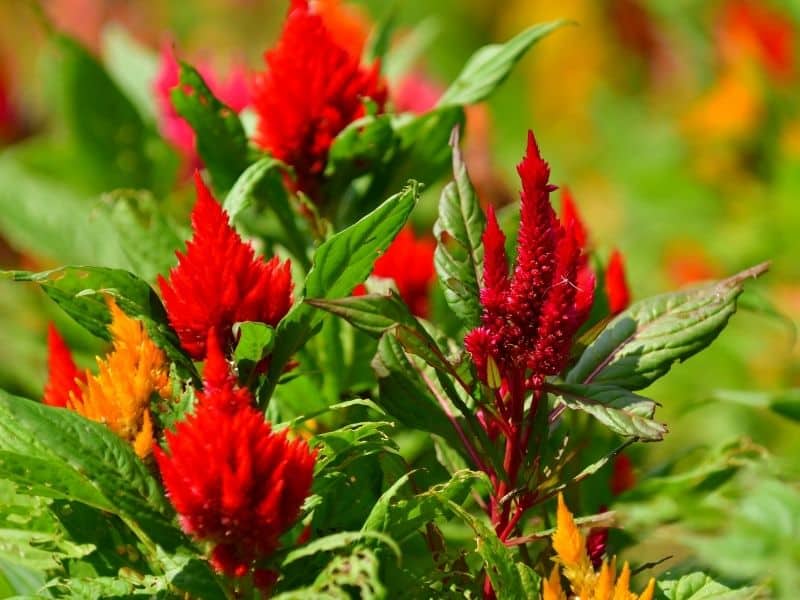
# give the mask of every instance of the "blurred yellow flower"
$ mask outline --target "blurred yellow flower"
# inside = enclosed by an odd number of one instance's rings
[[[551,539],[556,556],[553,560],[557,563],[548,579],[543,582],[542,591],[542,600],[566,600],[570,598],[578,598],[582,600],[652,600],[655,589],[655,580],[651,578],[645,590],[639,595],[630,591],[630,567],[626,561],[618,578],[616,578],[616,562],[613,557],[610,563],[604,561],[599,572],[594,571],[586,549],[585,538],[580,532],[571,513],[564,502],[563,495],[558,494],[557,525]],[[569,584],[570,593],[566,593],[562,587],[562,575]]]
[[[128,316],[111,300],[107,301],[113,318],[109,327],[113,340],[113,351],[104,358],[96,357],[99,370],[96,375],[87,374],[86,382],[80,384],[80,394],[71,393],[68,407],[87,418],[105,424],[122,439],[132,444],[137,455],[143,458],[150,454],[153,444],[153,426],[150,411],[150,401],[154,393],[166,399],[169,394],[168,365],[165,355],[149,338],[141,321]]]

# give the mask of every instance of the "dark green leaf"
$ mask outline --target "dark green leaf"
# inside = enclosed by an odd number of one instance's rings
[[[193,364],[181,349],[176,335],[167,322],[166,314],[159,298],[149,285],[129,272],[118,269],[74,266],[61,268],[39,273],[20,271],[0,271],[0,278],[38,283],[46,294],[58,304],[69,315],[93,334],[104,339],[110,339],[108,325],[111,321],[106,296],[113,297],[120,309],[130,316],[141,319],[150,337],[166,353],[170,360],[176,363],[188,374],[196,374]]]
[[[200,74],[192,66],[181,62],[180,71],[180,84],[172,92],[172,101],[178,113],[189,122],[196,134],[198,151],[211,175],[215,190],[222,192],[230,189],[248,165],[248,152],[247,139],[240,120],[235,111],[218,100],[210,90]]]
[[[723,329],[736,309],[736,300],[743,290],[744,282],[765,272],[769,265],[765,263],[751,268],[727,279],[703,285],[689,290],[665,294],[637,302],[610,322],[606,328],[584,352],[566,378],[568,383],[601,383],[635,390],[643,388],[667,373],[674,363],[686,359],[709,345]]]
[[[648,441],[660,441],[667,431],[666,426],[652,419],[656,405],[652,400],[635,394],[623,388],[609,385],[578,385],[562,384],[552,386],[553,391],[557,394],[560,400],[573,410],[579,410],[590,414],[613,431],[621,435],[634,437]]]
[[[456,79],[441,97],[438,104],[439,107],[474,104],[487,98],[508,76],[512,68],[532,45],[553,31],[565,25],[567,21],[555,21],[534,26],[522,32],[504,44],[493,44],[485,46],[476,51],[466,64]]]
[[[104,69],[90,53],[75,41],[65,36],[55,35],[57,57],[58,103],[67,135],[82,157],[86,169],[83,175],[92,182],[93,189],[99,191],[122,187],[145,187],[151,182],[152,166],[146,152],[147,133],[142,120],[136,109],[122,93]]]
[[[443,287],[445,297],[450,307],[460,318],[464,326],[469,329],[474,327],[479,323],[481,311],[479,300],[480,283],[482,279],[483,251],[482,235],[486,225],[485,218],[470,180],[458,146],[459,141],[456,130],[452,139],[454,180],[445,187],[439,203],[439,216],[433,228],[437,243],[434,259],[436,270]]]

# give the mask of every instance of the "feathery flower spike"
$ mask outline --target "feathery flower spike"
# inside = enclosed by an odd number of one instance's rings
[[[282,33],[275,47],[263,55],[268,69],[256,77],[253,92],[253,105],[259,117],[255,142],[274,156],[292,166],[297,176],[297,187],[314,199],[322,180],[331,142],[345,126],[364,115],[364,99],[371,99],[381,111],[387,96],[387,88],[380,76],[378,62],[367,68],[359,65],[359,59],[337,44],[320,15],[312,11],[307,0],[292,0]]]
[[[160,276],[158,282],[170,323],[176,331],[182,346],[195,360],[205,359],[208,332],[213,328],[216,332],[225,353],[235,343],[232,328],[236,322],[255,321],[275,326],[288,311],[292,303],[292,284],[289,260],[281,263],[276,256],[268,261],[256,256],[251,246],[245,243],[229,223],[228,217],[196,172],[197,201],[192,212],[193,237],[187,244],[186,253],[177,252],[178,265],[170,271],[169,280]]]
[[[80,382],[79,393],[71,393],[67,407],[92,420],[104,423],[121,438],[131,443],[137,455],[143,458],[150,454],[153,444],[153,426],[150,410],[151,396],[156,393],[163,398],[169,397],[168,365],[165,355],[149,338],[141,321],[128,316],[116,304],[112,298],[107,301],[113,319],[109,327],[113,340],[113,351],[104,358],[97,358],[99,372],[92,377],[87,370],[85,382]]]
[[[251,396],[245,388],[234,389],[234,377],[224,375],[224,359],[215,341],[209,341],[209,357],[204,372],[205,390],[199,395],[195,412],[165,434],[167,450],[155,449],[155,455],[169,498],[179,515],[182,529],[196,538],[214,543],[210,561],[217,570],[229,576],[241,577],[252,571],[258,586],[267,587],[275,578],[263,569],[255,569],[255,562],[268,556],[279,546],[279,538],[296,520],[303,502],[310,492],[315,456],[303,439],[288,440],[287,431],[274,433],[262,413],[251,406]]]
[[[630,292],[626,277],[624,259],[619,250],[614,249],[611,254],[606,268],[605,279],[605,289],[609,304],[609,308],[612,316],[616,315],[625,310],[630,305]]]
[[[52,323],[48,327],[48,381],[45,387],[42,400],[47,405],[58,407],[67,407],[70,395],[80,393],[80,386],[86,379],[86,375],[78,370],[68,346]]]

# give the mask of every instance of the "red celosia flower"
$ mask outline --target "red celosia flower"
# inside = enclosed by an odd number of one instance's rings
[[[351,4],[344,4],[339,0],[316,0],[313,6],[314,12],[320,15],[327,29],[335,43],[346,50],[353,57],[358,61],[361,57],[372,28],[372,24],[367,14],[358,6]]]
[[[633,464],[630,458],[625,454],[620,454],[613,460],[612,471],[612,475],[610,481],[610,487],[611,493],[615,496],[619,495],[635,486],[636,482],[636,476],[633,470]]]
[[[510,278],[504,246],[505,239],[497,223],[493,210],[489,209],[487,226],[484,235],[484,277],[481,299],[483,307],[482,324],[467,335],[465,343],[485,381],[490,357],[505,378],[511,375],[538,389],[546,376],[558,374],[566,365],[573,336],[587,316],[594,290],[594,279],[581,286],[578,274],[584,259],[577,229],[574,224],[561,224],[552,208],[548,195],[556,188],[549,184],[549,166],[541,157],[533,135],[529,133],[527,153],[517,169],[523,185],[517,260]]]
[[[794,42],[796,35],[791,19],[786,15],[771,9],[763,3],[750,0],[731,0],[725,6],[721,21],[719,46],[728,61],[735,61],[742,57],[752,57],[759,61],[771,76],[777,80],[785,80],[793,74],[795,67],[795,53]]]
[[[208,331],[215,329],[226,352],[234,342],[232,328],[235,322],[256,321],[275,326],[288,311],[292,302],[292,284],[289,261],[282,263],[275,257],[268,261],[256,256],[251,246],[243,241],[230,224],[227,215],[202,181],[200,175],[196,174],[197,201],[192,213],[193,238],[187,243],[186,254],[177,252],[178,265],[170,271],[169,281],[160,276],[158,281],[170,322],[178,335],[182,346],[196,360],[205,358]]]
[[[627,308],[630,303],[630,291],[627,282],[623,256],[617,249],[613,249],[606,267],[605,280],[605,289],[609,304],[610,312],[612,316],[618,314]]]
[[[444,92],[444,87],[421,70],[415,70],[406,75],[398,84],[396,89],[393,93],[393,101],[398,112],[410,112],[416,114],[423,114],[433,109]]]
[[[411,226],[406,226],[400,232],[384,254],[379,257],[375,264],[372,275],[378,277],[393,279],[401,297],[416,316],[427,317],[429,308],[429,292],[435,276],[435,271],[433,261],[436,244],[432,238],[428,237],[417,238]],[[360,295],[365,291],[363,286],[358,286],[353,295]]]
[[[199,168],[200,160],[197,154],[195,134],[188,122],[179,115],[172,104],[171,91],[179,85],[179,65],[173,49],[168,43],[162,47],[160,70],[153,84],[159,113],[159,128],[162,134],[183,156],[189,169]],[[200,64],[196,67],[211,90],[218,99],[238,113],[249,104],[249,96],[247,76],[244,66],[238,65],[232,67],[226,79],[221,80],[207,64]]]
[[[81,391],[80,383],[86,383],[86,373],[79,371],[68,347],[55,326],[51,323],[48,330],[48,366],[49,372],[48,381],[45,387],[42,401],[48,405],[58,407],[66,407],[70,398],[70,393],[80,397]]]
[[[293,0],[280,38],[274,49],[265,53],[267,71],[259,75],[255,81],[253,103],[259,117],[255,141],[271,154],[294,168],[299,189],[314,197],[322,180],[329,149],[334,138],[349,123],[364,115],[364,100],[370,98],[382,110],[387,94],[377,63],[369,68],[361,68],[358,59],[336,43],[320,15],[311,12],[307,0]]]
[[[215,341],[210,341],[205,388],[199,396],[196,411],[176,426],[176,430],[165,434],[167,450],[155,449],[155,455],[169,498],[179,515],[182,528],[197,539],[212,542],[211,562],[217,570],[229,576],[244,576],[254,569],[256,561],[267,557],[279,546],[279,538],[296,520],[303,502],[310,492],[315,456],[303,439],[288,440],[286,431],[275,433],[260,411],[252,407],[248,390],[235,388],[234,379],[226,369],[225,360]],[[273,575],[261,568],[254,571],[258,584],[265,586],[275,580]]]
[[[601,566],[607,547],[609,531],[608,527],[596,527],[591,528],[586,538],[586,552],[594,568],[597,569]],[[605,507],[601,507],[601,510],[605,510]]]

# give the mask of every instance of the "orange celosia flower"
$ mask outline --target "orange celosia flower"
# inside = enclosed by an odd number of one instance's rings
[[[548,580],[543,582],[542,595],[544,600],[559,600],[576,596],[583,600],[652,600],[655,589],[655,580],[651,578],[645,590],[639,595],[630,591],[630,567],[626,561],[623,566],[620,576],[616,579],[616,563],[613,557],[610,562],[604,561],[599,571],[595,571],[591,564],[586,549],[584,536],[580,532],[571,513],[563,500],[563,496],[559,493],[556,529],[552,536],[552,544],[557,556],[553,559],[557,564]],[[561,574],[569,583],[572,594],[565,594],[561,587]],[[560,563],[561,573],[557,572]]]
[[[150,454],[153,444],[153,426],[150,410],[151,396],[155,393],[166,399],[169,394],[168,365],[165,355],[149,338],[141,321],[128,316],[110,299],[108,303],[112,318],[109,328],[113,338],[113,351],[104,358],[97,358],[99,372],[93,376],[87,371],[85,382],[80,382],[78,393],[70,393],[67,407],[89,419],[106,424],[111,430],[124,440],[131,443],[137,455],[143,458]]]

